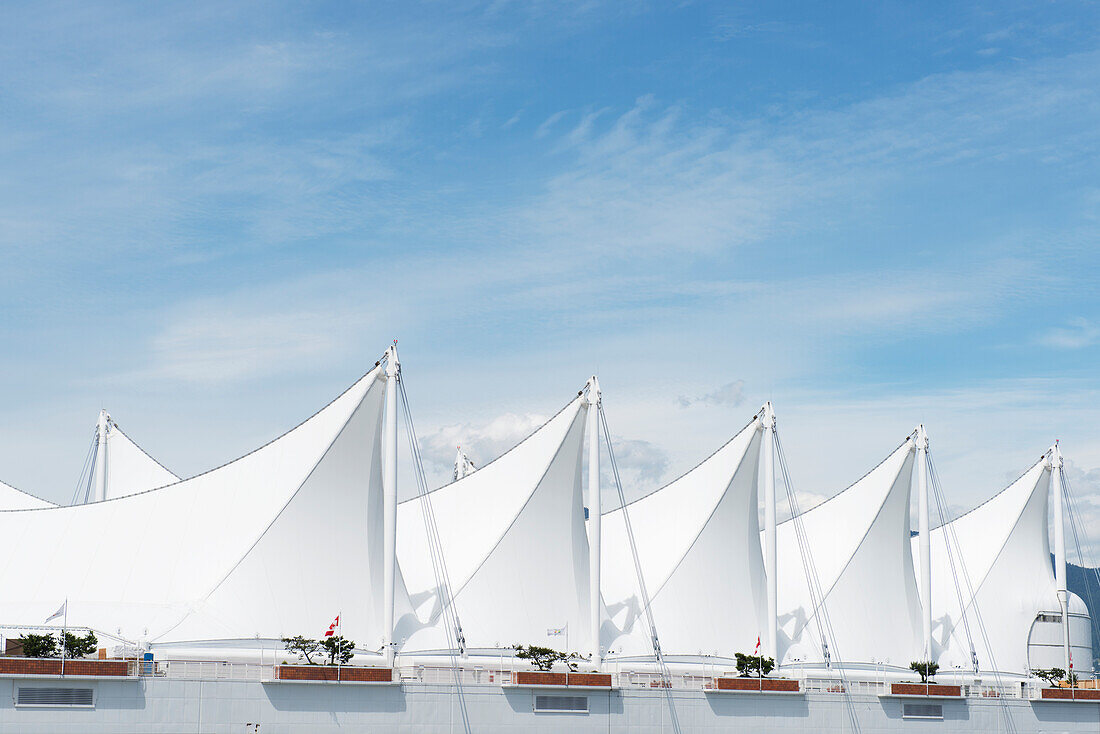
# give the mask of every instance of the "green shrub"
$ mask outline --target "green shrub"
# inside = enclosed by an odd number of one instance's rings
[[[754,676],[763,677],[769,674],[774,668],[774,659],[770,657],[766,657],[741,653],[735,653],[736,665],[739,675],[743,677],[747,677]]]
[[[910,669],[920,674],[922,683],[927,683],[929,679],[935,676],[939,669],[938,663],[931,661],[914,661],[910,663]]]

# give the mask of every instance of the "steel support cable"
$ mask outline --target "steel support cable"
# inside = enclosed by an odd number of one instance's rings
[[[991,668],[1000,685],[999,669],[989,637],[987,628],[984,622],[973,585],[965,566],[966,562],[962,561],[963,578],[970,601],[969,607],[973,610],[974,618],[990,659]],[[929,452],[929,462],[930,478],[934,487],[934,491],[942,495],[942,488],[937,470]],[[952,541],[960,551],[960,561],[961,559],[961,545],[958,540],[956,529],[951,522],[944,526]],[[965,610],[963,614],[965,619]]]
[[[450,662],[464,731],[468,733],[472,731],[463,691],[459,666],[456,652],[464,652],[465,644],[451,592],[451,587],[425,476],[422,460],[403,379],[399,370],[397,378],[400,401],[405,419],[405,425],[414,467],[435,581],[440,592],[441,613],[447,634]]]
[[[597,407],[606,442],[608,453],[621,507],[625,527],[641,595],[644,612],[651,637],[651,642],[656,660],[662,677],[662,683],[669,708],[671,722],[675,732],[680,733],[681,729],[672,694],[671,675],[662,652],[651,607],[651,601],[647,589],[625,499],[625,495],[612,444],[611,435],[601,400]]]
[[[1090,571],[1100,585],[1100,569],[1096,568],[1091,551],[1085,554],[1080,538],[1083,533],[1079,528],[1080,517],[1076,501],[1070,486],[1068,476],[1063,466],[1061,470],[1063,492],[1066,501],[1065,505],[1069,511],[1070,522],[1078,559],[1081,565],[1084,580],[1085,592],[1088,599],[1087,605],[1090,615],[1090,625],[1093,611],[1097,608],[1091,585],[1088,582],[1087,576]]]
[[[981,613],[975,592],[964,562],[962,562],[962,575],[967,587],[967,592],[971,601],[969,606],[973,611],[978,630],[984,643],[990,662],[993,675],[999,689],[1004,691],[1004,683],[999,670],[985,623]],[[945,497],[930,450],[926,454],[929,471],[929,475],[934,491],[938,498]],[[1007,703],[1002,695],[998,697],[1005,725],[1005,730],[1010,732],[1015,730],[1015,724]],[[953,523],[944,523],[945,532],[950,534],[951,539],[959,549],[961,562],[961,546],[958,541],[956,530]],[[962,613],[965,624],[966,612],[964,608]]]
[[[419,449],[403,382],[399,379],[399,386],[404,412],[407,435],[410,443],[412,456],[415,468],[423,519],[436,582],[440,590],[440,614],[451,618],[455,623],[448,631],[454,633],[458,651],[463,654],[465,650],[465,642],[453,603],[453,593],[433,508],[425,477],[422,456]]]
[[[850,684],[845,674],[843,660],[840,654],[834,629],[829,618],[824,596],[820,586],[820,581],[809,547],[809,541],[795,494],[786,459],[777,428],[773,432],[777,456],[786,493],[792,513],[791,520],[794,524],[811,597],[812,613],[819,630],[819,638],[825,641],[825,653],[828,649],[827,637],[832,642],[833,650],[825,661],[827,667],[831,667],[830,659],[834,653],[838,664],[837,668],[841,681],[850,724],[854,732],[860,732],[858,716],[852,696]]]
[[[84,492],[83,500],[86,504],[90,491],[92,478],[95,474],[89,470],[95,454],[98,440],[98,427],[93,433],[92,441],[85,458],[80,474],[79,474],[70,505],[75,505],[80,497],[80,492],[83,484]]]
[[[930,474],[932,479],[931,483],[940,521],[940,526],[943,530],[947,555],[961,615],[969,650],[971,654],[971,666],[976,665],[976,652],[968,618],[966,613],[967,603],[963,595],[954,553],[958,552],[962,574],[967,577],[967,585],[970,586],[968,573],[962,558],[962,552],[954,532],[954,528],[948,525],[948,521],[945,497],[936,478],[930,450],[925,452]],[[924,604],[930,604],[930,600],[926,599]]]

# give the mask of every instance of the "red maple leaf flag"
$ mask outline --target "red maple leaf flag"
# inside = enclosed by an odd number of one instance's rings
[[[761,645],[761,640],[759,636],[758,636],[754,650],[754,654],[755,656],[758,652]]]
[[[324,634],[324,638],[325,637],[333,636],[337,627],[339,626],[340,618],[338,614],[337,616]]]

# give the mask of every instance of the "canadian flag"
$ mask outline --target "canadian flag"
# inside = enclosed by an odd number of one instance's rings
[[[325,630],[324,637],[333,636],[340,622],[340,617],[338,614],[330,625],[326,632]]]
[[[758,636],[754,650],[754,654],[755,656],[758,652],[761,645],[761,640],[760,636]]]

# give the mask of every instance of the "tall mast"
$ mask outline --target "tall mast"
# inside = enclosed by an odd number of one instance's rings
[[[928,475],[927,451],[929,442],[925,428],[922,423],[916,430],[918,494],[918,522],[921,589],[923,597],[922,630],[923,660],[931,662],[933,653],[932,642],[931,565],[931,550],[929,522]]]
[[[1072,661],[1071,657],[1066,557],[1066,545],[1064,527],[1064,508],[1062,484],[1062,475],[1063,459],[1057,441],[1050,451],[1051,481],[1055,510],[1054,527],[1054,545],[1056,586],[1061,615],[1063,638],[1064,666],[1068,677],[1072,671]]]
[[[95,464],[95,501],[100,502],[106,499],[106,469],[107,433],[109,416],[105,410],[101,410],[97,425],[97,448]]]
[[[776,420],[772,404],[768,401],[763,405],[761,420],[764,431],[763,441],[764,489],[765,519],[765,568],[767,588],[767,650],[776,662],[779,663],[778,638],[777,597],[777,553],[776,530],[776,497],[774,471],[774,436]]]
[[[394,634],[396,559],[397,494],[397,382],[400,370],[395,346],[389,346],[385,356],[386,394],[384,436],[383,491],[383,563],[384,567],[383,582],[383,651],[387,665],[392,665],[394,657]]]
[[[601,666],[602,654],[600,646],[601,612],[601,542],[602,506],[600,486],[599,414],[601,395],[598,380],[593,375],[587,385],[588,483],[590,582],[590,613],[591,659],[594,665]]]

